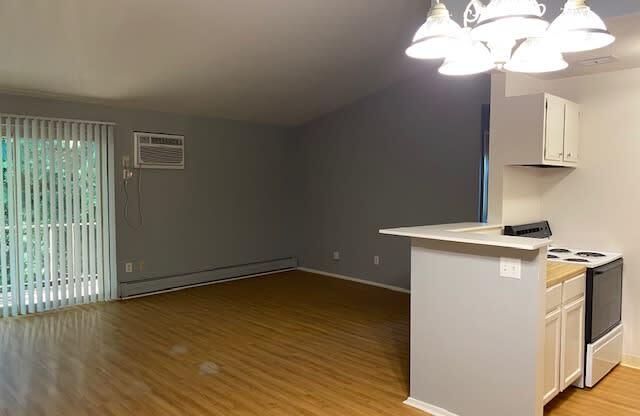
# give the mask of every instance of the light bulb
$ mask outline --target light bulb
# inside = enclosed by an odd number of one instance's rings
[[[459,46],[448,55],[443,64],[439,69],[440,74],[458,76],[476,74],[488,71],[495,67],[491,54],[485,45],[478,41],[471,40],[470,29],[463,29],[463,33],[460,39]]]
[[[515,51],[512,58],[505,64],[504,68],[513,72],[538,73],[552,72],[562,70],[567,68],[568,64],[564,59],[552,40],[546,37],[541,37],[537,38],[530,38],[524,41]]]
[[[561,15],[556,18],[549,28],[549,33],[553,38],[562,52],[577,52],[598,49],[609,45],[615,41],[615,37],[608,32],[605,24],[602,19],[587,6],[585,0],[569,0],[565,5],[564,9]]]
[[[406,54],[412,58],[421,59],[440,59],[445,57],[451,50],[457,46],[461,28],[456,22],[451,19],[450,14],[444,3],[436,3],[430,10],[426,22],[419,29],[414,37],[412,45],[406,50]]]

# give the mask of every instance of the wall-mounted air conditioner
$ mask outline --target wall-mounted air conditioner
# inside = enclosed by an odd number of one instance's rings
[[[139,132],[134,132],[134,168],[141,168],[164,169],[184,169],[184,136],[163,134]]]

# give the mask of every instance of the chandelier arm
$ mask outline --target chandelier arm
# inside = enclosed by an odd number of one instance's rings
[[[545,4],[541,3],[539,4],[541,12],[541,16],[544,16],[546,14],[547,6]]]
[[[479,19],[482,12],[485,6],[480,0],[470,0],[464,12],[464,28],[469,27],[469,24],[475,22]]]

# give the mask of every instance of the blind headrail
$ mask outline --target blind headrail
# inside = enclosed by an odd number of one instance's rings
[[[23,115],[14,114],[0,113],[0,117],[6,117],[20,119],[39,120],[50,121],[69,122],[74,123],[95,124],[100,125],[115,126],[116,124],[115,122],[95,121],[90,120],[72,119],[60,118]],[[2,125],[6,125],[6,123],[1,123]]]

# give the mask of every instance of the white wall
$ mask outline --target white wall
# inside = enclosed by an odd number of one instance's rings
[[[489,195],[488,202],[489,206],[488,219],[490,223],[516,224],[537,221],[541,218],[540,182],[539,177],[540,169],[536,168],[505,166],[510,163],[510,159],[518,143],[518,137],[513,137],[508,133],[512,131],[511,123],[503,121],[503,114],[508,113],[505,107],[509,104],[504,101],[505,96],[515,96],[539,93],[544,91],[544,81],[520,75],[510,73],[508,77],[503,73],[492,73],[491,88],[491,121],[489,187]]]
[[[530,219],[531,211],[539,210],[541,219],[550,219],[556,244],[582,248],[623,252],[625,259],[623,318],[626,331],[624,348],[625,354],[640,357],[640,218],[640,69],[622,71],[543,82],[525,77],[500,74],[494,75],[495,82],[492,87],[492,102],[499,104],[500,95],[541,92],[548,92],[580,103],[583,111],[580,147],[580,163],[577,169],[541,169],[518,172],[515,176],[493,164],[501,161],[500,154],[505,152],[505,146],[516,145],[499,138],[491,137],[492,153],[496,158],[492,163],[492,183],[497,185],[489,191],[494,205],[490,207],[493,221],[517,222]],[[531,191],[530,201],[534,207],[521,210],[522,198],[518,199],[519,183]]]

